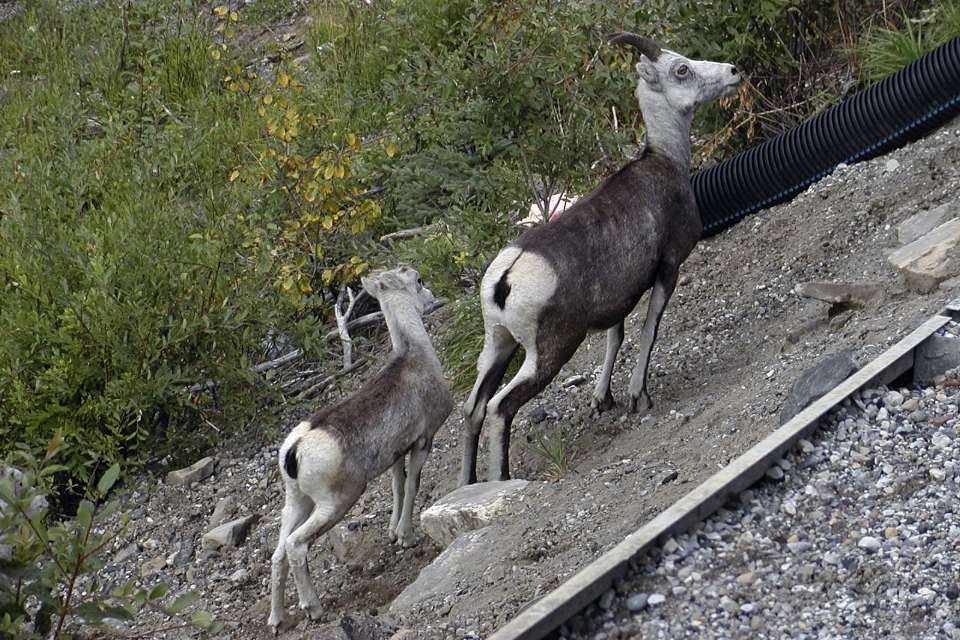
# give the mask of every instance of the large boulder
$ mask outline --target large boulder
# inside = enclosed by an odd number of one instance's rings
[[[498,516],[505,510],[511,496],[521,491],[529,482],[522,480],[508,480],[495,482],[483,482],[461,487],[448,494],[420,514],[421,526],[425,533],[444,547],[448,547],[456,538],[465,532],[482,528],[493,524]]]
[[[472,586],[486,568],[478,565],[483,563],[478,559],[497,557],[498,537],[504,535],[495,525],[459,535],[433,562],[422,569],[417,579],[406,587],[392,602],[389,609],[392,614],[402,614],[415,610],[441,611],[450,608],[452,600],[464,585]]]

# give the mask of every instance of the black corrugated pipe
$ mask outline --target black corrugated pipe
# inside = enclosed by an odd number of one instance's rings
[[[960,35],[895,73],[828,110],[768,141],[735,157],[693,174],[691,181],[700,211],[704,237],[715,235],[749,214],[792,198],[812,183],[829,174],[841,163],[850,164],[875,157],[920,138],[960,114]]]

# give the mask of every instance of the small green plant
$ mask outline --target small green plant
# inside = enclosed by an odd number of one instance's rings
[[[576,450],[572,448],[565,434],[561,428],[555,440],[543,435],[538,435],[534,443],[528,445],[531,450],[545,460],[546,467],[543,473],[544,479],[550,482],[557,482],[565,476],[576,455]]]
[[[53,481],[67,469],[53,461],[65,444],[58,433],[49,443],[42,458],[38,460],[27,447],[21,447],[0,466],[0,621],[0,639],[69,639],[80,621],[88,625],[98,625],[106,618],[132,620],[139,609],[146,607],[172,615],[181,615],[198,598],[195,592],[186,593],[168,604],[161,602],[168,590],[162,583],[149,589],[138,589],[132,581],[110,589],[97,581],[96,573],[105,566],[101,557],[114,539],[126,530],[127,516],[121,516],[119,531],[103,532],[101,523],[118,509],[118,501],[104,502],[120,476],[120,465],[114,464],[104,471],[95,485],[87,489],[72,519],[57,520],[50,511],[49,500],[54,498]],[[217,632],[224,626],[204,611],[198,611],[178,626],[196,628],[204,635]]]

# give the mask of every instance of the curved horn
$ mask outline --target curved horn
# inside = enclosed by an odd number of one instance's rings
[[[639,35],[627,32],[621,32],[612,35],[607,42],[611,45],[624,44],[629,45],[636,49],[639,53],[645,55],[653,61],[657,61],[662,52],[661,48],[649,38]]]

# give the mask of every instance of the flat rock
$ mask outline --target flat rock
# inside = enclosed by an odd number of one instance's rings
[[[912,243],[932,231],[950,218],[955,218],[960,211],[960,201],[946,204],[916,214],[897,225],[897,235],[899,243],[903,245]]]
[[[213,458],[208,457],[199,461],[187,468],[168,472],[166,480],[166,484],[170,486],[181,486],[188,487],[194,483],[201,481],[213,475],[215,464]]]
[[[529,482],[524,480],[508,480],[496,482],[483,482],[461,487],[448,494],[421,513],[421,528],[434,540],[445,547],[449,546],[456,538],[465,532],[482,528],[493,524],[496,518],[505,510],[508,497],[522,490]]]
[[[801,295],[832,304],[838,304],[851,303],[865,305],[884,291],[883,285],[821,282],[806,282],[796,286],[795,291]]]
[[[214,528],[228,521],[232,517],[236,510],[236,500],[231,496],[227,496],[219,499],[208,524],[209,528]]]
[[[203,546],[208,549],[217,549],[224,546],[239,547],[245,539],[250,528],[260,519],[259,515],[254,514],[228,522],[217,527],[202,536]]]
[[[858,369],[857,364],[852,360],[853,349],[844,349],[815,366],[805,371],[794,384],[781,412],[780,425],[784,424],[795,416],[808,406],[834,388]]]
[[[960,240],[960,219],[953,218],[927,234],[897,250],[889,256],[888,261],[903,273],[908,284],[918,293],[927,294],[935,289],[943,282],[960,274],[960,251],[956,248]]]

